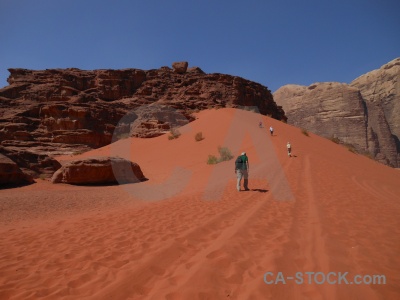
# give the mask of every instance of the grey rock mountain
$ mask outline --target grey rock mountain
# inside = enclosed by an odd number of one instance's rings
[[[286,85],[278,89],[273,95],[277,104],[282,106],[288,119],[288,123],[300,128],[304,128],[321,136],[334,139],[343,143],[353,145],[359,152],[368,154],[378,161],[393,167],[400,167],[400,58],[397,58],[377,69],[360,76],[349,84],[334,82],[315,83],[307,87],[298,85]]]

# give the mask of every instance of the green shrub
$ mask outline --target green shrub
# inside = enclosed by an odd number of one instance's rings
[[[209,155],[208,157],[207,164],[216,164],[225,161],[231,160],[233,157],[230,150],[226,147],[220,147],[219,145],[218,150],[220,156],[218,159],[217,157],[213,155]]]
[[[208,157],[207,164],[216,164],[218,163],[218,159],[217,157],[213,155],[209,155]]]
[[[197,134],[196,132],[195,139],[196,141],[200,141],[204,139],[204,138],[202,134],[202,132],[198,132]]]
[[[219,162],[223,161],[227,161],[232,159],[233,157],[233,156],[230,151],[227,147],[218,147],[218,151],[220,155],[220,157]]]

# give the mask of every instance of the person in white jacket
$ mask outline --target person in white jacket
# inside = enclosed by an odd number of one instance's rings
[[[288,156],[291,157],[291,152],[292,148],[290,142],[287,142],[286,148],[287,147]]]

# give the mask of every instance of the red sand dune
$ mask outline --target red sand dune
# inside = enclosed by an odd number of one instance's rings
[[[114,144],[79,156],[58,158],[64,161],[80,157],[118,155],[138,163],[149,180],[141,183],[116,186],[73,186],[40,180],[34,185],[0,191],[0,299],[400,299],[400,172],[353,153],[344,147],[312,134],[305,136],[299,129],[258,114],[234,109],[201,111],[197,120],[180,129],[182,134],[178,139],[168,140],[167,135],[152,139],[124,139]],[[209,154],[218,155],[218,145],[230,148],[235,156],[242,151],[247,151],[250,162],[250,191],[236,191],[233,160],[213,166],[205,164]],[[386,284],[309,283],[306,272],[348,272],[346,278],[350,283],[355,275],[385,275]],[[272,285],[263,281],[267,271],[266,281],[273,281],[278,274],[284,276],[286,285],[282,280]],[[286,151],[287,140],[292,143],[294,157],[288,158]],[[286,279],[302,271],[304,282]],[[195,142],[194,135],[201,131],[206,139]],[[270,138],[268,128],[272,124],[276,135]],[[330,283],[339,279],[331,274]],[[257,128],[261,119],[265,128]]]

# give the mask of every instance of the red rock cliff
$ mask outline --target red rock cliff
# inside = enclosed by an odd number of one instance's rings
[[[21,167],[38,173],[42,172],[52,174],[57,164],[47,157],[55,154],[69,154],[103,146],[111,142],[114,130],[119,121],[127,112],[144,105],[154,104],[165,105],[175,109],[189,120],[192,111],[222,107],[257,106],[261,113],[270,115],[274,118],[286,120],[283,110],[276,105],[270,92],[266,87],[239,77],[222,74],[206,74],[199,67],[187,68],[187,63],[173,63],[173,68],[165,67],[153,70],[126,69],[120,70],[100,70],[86,71],[73,68],[40,70],[10,69],[9,86],[0,89],[0,152],[17,162]],[[135,136],[150,137],[162,134],[170,129],[170,124],[157,120],[157,115],[137,114],[135,117],[139,122],[130,133]]]

